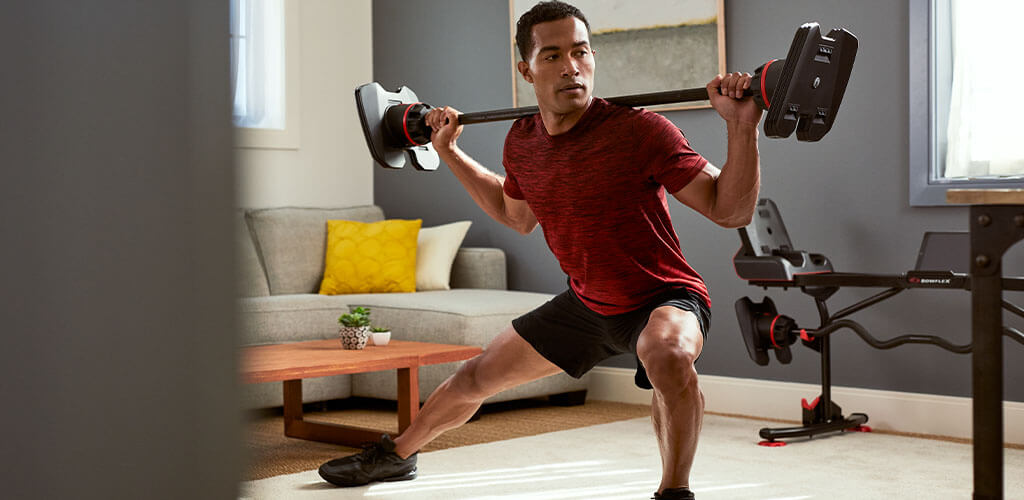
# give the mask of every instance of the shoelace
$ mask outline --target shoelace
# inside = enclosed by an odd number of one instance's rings
[[[378,442],[366,442],[359,446],[364,450],[359,455],[362,461],[368,461],[371,463],[376,463],[380,457],[384,455],[384,451]]]

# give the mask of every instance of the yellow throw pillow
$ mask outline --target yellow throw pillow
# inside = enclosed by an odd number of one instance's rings
[[[325,261],[325,270],[319,293],[329,295],[359,293],[414,292],[416,283],[415,276],[418,232],[422,224],[422,220],[389,220],[371,223],[340,220],[329,220]]]
[[[423,228],[419,231],[416,270],[416,291],[433,290],[450,290],[450,279],[453,262],[472,221],[461,221],[433,227]]]

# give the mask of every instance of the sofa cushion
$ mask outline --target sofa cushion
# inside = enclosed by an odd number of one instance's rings
[[[368,307],[371,311],[371,320],[376,325],[391,328],[394,339],[481,346],[485,345],[514,318],[546,302],[552,295],[528,292],[475,289],[456,289],[446,291],[382,294],[354,294],[330,296],[309,294],[296,294],[240,299],[238,304],[243,326],[243,345],[274,343],[333,338],[338,335],[338,316],[356,306]]]
[[[518,314],[522,314],[553,298],[551,294],[517,291],[482,289],[453,289],[445,291],[429,291],[410,293],[380,294],[353,294],[345,296],[349,306],[375,307],[379,308],[390,307],[422,312],[434,311],[466,316]]]
[[[327,230],[326,221],[330,219],[372,222],[383,220],[383,211],[375,205],[332,209],[320,208],[274,208],[247,211],[247,218],[255,238],[257,251],[264,265],[271,295],[314,293],[318,290],[323,275]]]
[[[312,294],[290,294],[238,299],[238,307],[242,329],[241,345],[268,344],[333,338],[338,335],[338,318],[342,313],[349,312],[346,296],[328,296]]]
[[[237,264],[238,268],[237,292],[239,297],[256,297],[269,295],[269,289],[264,271],[259,259],[254,242],[243,211],[238,211],[235,220]]]
[[[450,284],[452,288],[477,288],[502,290],[507,289],[506,258],[502,250],[495,248],[469,247],[461,247],[457,253],[452,266]]]
[[[418,239],[416,262],[416,291],[437,290],[447,290],[451,288],[450,283],[453,262],[468,230],[473,222],[470,221],[460,221],[433,227],[421,228]]]
[[[367,223],[344,220],[327,220],[327,245],[324,275],[319,290],[320,294],[330,295],[360,293],[416,292],[417,242],[422,220],[396,220]]]
[[[552,295],[529,292],[478,289],[455,289],[446,291],[428,291],[411,294],[365,294],[348,296],[349,306],[369,307],[373,325],[387,327],[392,331],[393,339],[480,346],[485,346],[499,333],[510,325],[511,320],[541,305],[551,299]]]

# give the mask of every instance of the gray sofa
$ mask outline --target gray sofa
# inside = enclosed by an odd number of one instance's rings
[[[394,293],[324,296],[317,293],[323,273],[326,242],[326,220],[336,219],[372,222],[385,219],[383,212],[377,205],[339,208],[276,208],[239,211],[238,224],[239,266],[239,309],[243,345],[252,345],[338,338],[337,317],[351,307],[362,306],[370,308],[373,321],[392,328],[392,339],[485,346],[517,316],[547,301],[551,295],[507,290],[504,252],[493,248],[460,248],[453,264],[450,290]],[[309,379],[303,382],[303,401],[310,402],[346,398],[354,396],[395,400],[397,375],[392,371]],[[497,394],[486,402],[495,402],[541,396],[555,396],[554,401],[564,403],[580,402],[585,395],[587,377],[576,379],[564,374],[558,374]],[[244,405],[251,409],[282,405],[281,383],[249,384],[244,387]],[[421,401],[425,400],[432,390],[457,369],[458,363],[421,367],[419,375]]]

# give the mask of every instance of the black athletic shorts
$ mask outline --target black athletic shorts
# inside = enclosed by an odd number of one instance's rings
[[[704,300],[683,288],[668,291],[636,310],[621,314],[608,316],[599,314],[586,307],[570,288],[536,309],[513,320],[512,324],[518,334],[531,344],[538,353],[573,377],[579,378],[600,362],[614,355],[630,352],[636,356],[637,341],[653,310],[661,306],[672,306],[695,314],[706,340],[710,326],[711,312]],[[645,389],[652,389],[644,367],[637,357],[636,386]]]

